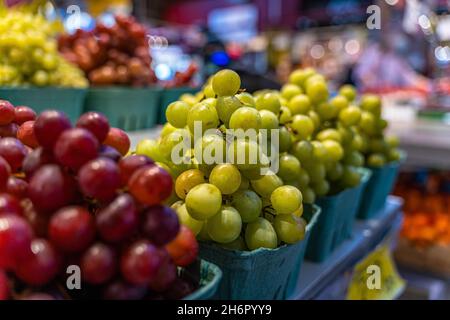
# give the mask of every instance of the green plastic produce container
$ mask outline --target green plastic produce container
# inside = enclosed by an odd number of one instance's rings
[[[216,293],[222,278],[222,272],[219,267],[209,262],[202,260],[200,268],[201,268],[200,273],[201,280],[200,281],[200,288],[183,299],[186,300],[207,300],[212,298]]]
[[[161,102],[160,106],[158,123],[161,124],[165,124],[167,121],[165,114],[167,108],[169,104],[173,102],[178,100],[180,96],[187,93],[194,94],[200,90],[198,88],[186,87],[179,87],[181,88],[177,88],[163,89],[161,95]]]
[[[154,127],[157,123],[159,107],[161,95],[161,89],[153,87],[149,88],[106,87],[104,88],[90,88],[87,94],[85,106],[85,111],[97,111],[105,114],[108,118],[111,126],[120,128],[129,131],[146,129]]]
[[[238,300],[285,299],[289,297],[295,287],[303,260],[305,250],[309,237],[310,232],[320,214],[320,208],[316,206],[311,206],[305,205],[304,217],[308,222],[305,237],[302,241],[292,245],[284,245],[275,249],[268,249],[262,248],[252,251],[242,251],[228,250],[214,244],[206,243],[201,243],[200,252],[200,256],[204,259],[210,261],[219,266],[223,273],[223,278],[216,296],[213,298],[222,299],[229,299]]]
[[[85,89],[46,87],[39,88],[37,87],[22,87],[14,88],[0,88],[0,99],[7,100],[16,106],[23,105],[31,107],[38,113],[50,109],[62,111],[69,117],[72,122],[76,121],[83,111],[83,107],[87,90]]]
[[[363,195],[361,205],[357,217],[360,219],[369,219],[374,217],[384,207],[387,197],[391,192],[395,184],[401,163],[407,156],[403,153],[400,161],[388,164],[380,168],[368,168],[371,170],[372,174],[367,184],[366,189]]]

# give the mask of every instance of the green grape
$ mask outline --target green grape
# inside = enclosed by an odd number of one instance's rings
[[[220,190],[222,194],[227,194],[225,195],[231,194],[237,191],[241,183],[241,175],[237,167],[231,164],[220,164],[216,166],[211,172],[209,178],[209,182],[214,185]]]
[[[208,221],[207,220],[205,221],[200,221],[204,223],[203,224],[201,231],[197,234],[197,239],[201,241],[206,242],[213,241],[208,233],[207,228]]]
[[[319,128],[321,124],[321,120],[320,117],[316,111],[312,110],[311,109],[308,113],[308,115],[313,122],[315,128]]]
[[[293,181],[291,176],[290,180],[284,180],[284,185],[287,185],[292,186],[298,189],[300,189],[300,185],[298,181],[294,179],[296,179],[296,178],[295,176]]]
[[[303,164],[307,163],[312,162],[313,158],[313,146],[310,141],[300,141],[296,143],[295,143],[292,148],[290,152]]]
[[[238,189],[239,190],[247,190],[250,186],[250,180],[241,174],[241,183]]]
[[[209,129],[213,129],[219,127],[219,118],[217,112],[215,108],[208,104],[203,103],[199,103],[191,107],[188,113],[187,118],[187,124],[189,128],[190,132],[194,133],[195,124],[198,123],[200,124],[201,133]]]
[[[380,117],[381,113],[381,100],[379,96],[371,94],[366,94],[361,97],[360,105],[362,110],[370,112],[372,114],[376,117]]]
[[[241,233],[242,225],[242,221],[238,211],[234,208],[230,206],[223,206],[219,212],[208,220],[206,225],[207,231],[211,239],[219,243],[228,243],[233,241],[237,239]]]
[[[296,243],[304,238],[306,230],[306,222],[301,218],[296,217],[291,214],[287,215],[280,215],[276,216],[273,225],[279,239],[283,242],[288,244],[292,244]]]
[[[359,128],[365,133],[369,135],[373,135],[377,133],[377,124],[374,116],[372,113],[365,111],[361,112],[361,116],[359,124]]]
[[[277,247],[278,243],[277,235],[274,228],[270,222],[263,218],[259,217],[256,221],[248,224],[245,231],[245,239],[247,246],[250,250],[255,250],[259,248],[263,248],[274,249]]]
[[[240,190],[233,194],[231,203],[234,208],[238,211],[241,216],[243,222],[247,223],[255,221],[260,215],[262,210],[262,202],[259,196],[254,192],[250,190]]]
[[[180,200],[179,200],[175,202],[170,205],[171,209],[175,210],[175,211],[179,208],[184,204],[184,201]]]
[[[297,176],[300,172],[301,164],[300,166],[300,161],[294,156],[290,154],[284,154],[280,156],[279,163],[279,167],[278,176],[284,181],[290,180]]]
[[[188,130],[184,129],[177,129],[161,139],[161,141],[159,144],[159,149],[163,158],[172,162],[176,162],[174,157],[179,157],[180,159],[184,156],[183,152],[190,140],[190,135]],[[175,152],[178,150],[178,153]]]
[[[220,246],[222,247],[229,250],[242,251],[247,251],[248,249],[242,236],[239,236],[237,239],[229,243],[223,244]]]
[[[386,158],[383,154],[377,153],[373,153],[375,154],[371,154],[367,159],[367,165],[370,167],[381,167],[385,165],[386,163]]]
[[[203,221],[208,219],[212,217],[219,212],[222,204],[222,195],[219,189],[215,186],[211,184],[204,183],[196,186],[190,190],[186,197],[185,201],[187,209],[190,215],[195,219]]]
[[[187,116],[190,106],[186,103],[181,101],[177,101],[170,104],[169,105],[166,110],[166,116],[167,120],[170,124],[176,128],[183,128],[186,126],[187,122]]]
[[[261,149],[257,142],[253,140],[240,139],[236,139],[229,145],[227,154],[229,162],[237,166],[241,170],[248,170],[259,169],[269,164],[268,158],[263,154]]]
[[[286,106],[288,104],[288,100],[281,96],[279,96],[279,99],[281,106]]]
[[[302,190],[308,186],[310,182],[310,178],[309,175],[305,169],[301,168],[296,178],[299,185],[299,189]]]
[[[308,78],[316,74],[315,70],[312,68],[306,68],[304,69],[299,69],[292,72],[289,77],[289,82],[303,88],[305,83]]]
[[[212,170],[213,166],[218,163],[223,163],[226,159],[226,143],[221,135],[215,134],[208,134],[197,140],[194,146],[194,152],[195,158],[199,164],[199,168],[203,171],[205,169]]]
[[[292,123],[290,123],[290,127],[295,138],[299,140],[302,140],[306,139],[311,136],[311,135],[314,131],[314,124],[312,120],[307,116],[303,115],[295,115],[293,118]]]
[[[231,96],[236,94],[240,88],[241,82],[239,75],[234,71],[227,69],[218,72],[213,76],[212,81],[212,87],[214,92],[219,96]]]
[[[255,101],[253,97],[250,93],[246,92],[242,92],[242,93],[236,95],[236,99],[237,97],[239,100],[244,106],[251,107],[255,108]]]
[[[270,130],[274,129],[278,129],[279,125],[279,122],[277,117],[273,112],[266,110],[260,110],[259,112],[261,120],[261,124],[260,128],[263,129]]]
[[[178,197],[184,200],[189,191],[194,187],[198,185],[206,182],[203,172],[197,169],[192,169],[185,171],[178,176],[175,182],[175,191]]]
[[[343,174],[343,165],[339,162],[334,162],[336,163],[331,163],[329,167],[326,170],[326,176],[328,179],[329,180],[334,182],[340,180]]]
[[[39,70],[35,72],[32,78],[32,83],[37,86],[44,86],[48,85],[49,77],[48,73],[42,70]]]
[[[331,103],[327,102],[322,102],[317,106],[316,111],[322,120],[331,120],[337,117],[339,113],[339,109],[332,105]]]
[[[328,128],[330,129],[325,129],[317,133],[316,139],[320,141],[331,140],[333,140],[339,143],[343,142],[342,141],[339,131],[333,128]]]
[[[284,106],[281,106],[280,110],[279,121],[280,124],[286,124],[292,120],[292,114],[289,108]]]
[[[217,103],[218,99],[214,98],[207,98],[203,100],[202,99],[202,103],[206,104],[212,107],[216,108]]]
[[[252,187],[260,196],[264,198],[268,198],[276,188],[280,187],[283,185],[283,181],[276,175],[271,172],[257,180],[251,180],[250,182]]]
[[[348,107],[349,103],[347,99],[342,95],[338,95],[334,97],[328,102],[337,110],[338,110],[337,114],[343,110]]]
[[[379,119],[377,125],[380,131],[382,131],[387,128],[388,124],[388,122],[384,119]]]
[[[280,101],[277,94],[273,93],[274,92],[270,92],[264,94],[257,97],[255,101],[256,107],[259,110],[267,110],[271,111],[275,114],[278,115],[280,111],[281,106]]]
[[[374,153],[384,153],[388,148],[388,146],[386,142],[381,138],[379,139],[374,139],[370,141],[369,146],[369,150]]]
[[[342,183],[345,188],[352,188],[358,186],[360,182],[361,176],[361,175],[354,166],[344,166],[344,169],[342,179]]]
[[[271,203],[277,214],[290,214],[297,210],[301,205],[303,200],[302,193],[296,188],[292,186],[284,185],[286,186],[281,186],[277,188],[271,193],[270,198]]]
[[[351,142],[350,148],[353,150],[357,151],[361,151],[363,147],[363,140],[362,135],[356,132],[356,133],[353,134],[353,139]]]
[[[191,106],[192,106],[198,102],[196,97],[194,95],[187,93],[180,96],[179,100],[184,102]]]
[[[247,169],[240,169],[242,176],[250,180],[257,180],[261,178],[265,175],[264,172],[261,171],[261,168],[259,168],[255,167],[257,168]]]
[[[319,104],[327,100],[329,95],[328,88],[325,82],[323,81],[318,80],[314,81],[309,81],[306,89],[306,92],[308,96],[313,104]]]
[[[178,175],[174,173],[174,172],[171,167],[164,163],[160,162],[155,162],[155,164],[159,167],[163,169],[170,174],[173,179],[176,179]]]
[[[354,134],[352,130],[349,128],[342,125],[338,123],[338,127],[337,129],[341,136],[341,140],[343,145],[347,145],[351,143],[353,139]]]
[[[356,106],[350,105],[350,106],[342,110],[339,114],[339,121],[345,126],[349,127],[358,124],[361,118],[361,110]]]
[[[308,88],[308,86],[316,82],[322,82],[326,83],[326,79],[325,78],[322,74],[317,73],[306,79],[305,84],[305,88]]]
[[[311,163],[305,164],[305,168],[312,182],[323,180],[325,179],[326,173],[326,169],[324,164],[319,162],[315,162]]]
[[[229,129],[241,129],[245,130],[252,129],[258,130],[261,126],[261,118],[260,113],[256,109],[249,107],[241,107],[234,112],[231,116],[229,123]]]
[[[323,147],[324,146],[327,151],[327,155],[328,159],[335,162],[339,161],[343,158],[344,154],[344,151],[341,145],[337,142],[333,140],[326,140],[322,142]]]
[[[396,136],[388,136],[386,139],[386,143],[387,143],[389,147],[394,148],[398,148],[400,144],[400,141],[398,137]]]
[[[161,138],[162,138],[175,131],[177,128],[173,126],[169,123],[166,123],[163,127],[160,134]]]
[[[356,97],[357,93],[355,87],[351,85],[345,85],[341,87],[339,91],[339,94],[343,96],[350,102],[352,102]]]
[[[311,102],[308,96],[303,94],[300,94],[295,96],[288,102],[287,106],[290,110],[293,116],[294,115],[301,114],[306,115],[311,109]]]
[[[294,84],[285,84],[281,89],[281,96],[287,100],[288,101],[295,96],[301,94],[302,92],[301,88],[298,86]]]
[[[156,162],[161,162],[165,161],[165,159],[161,153],[160,151],[158,142],[154,140],[148,139],[144,139],[139,142],[136,147],[136,154],[140,155],[144,155],[150,158]]]
[[[206,98],[214,98],[216,95],[213,88],[211,84],[209,84],[204,87],[203,92]]]
[[[284,152],[288,151],[291,147],[292,143],[292,139],[291,134],[288,129],[284,126],[281,126],[279,130],[279,152]]]
[[[220,97],[217,99],[216,106],[215,106],[220,120],[227,126],[228,126],[232,114],[242,106],[241,102],[234,96],[227,96],[223,97]]]
[[[197,236],[200,232],[202,229],[204,225],[204,221],[200,221],[195,219],[189,214],[185,204],[183,204],[177,208],[176,211],[179,220],[181,224],[187,227]]]
[[[328,154],[328,150],[322,142],[318,141],[313,141],[311,142],[313,149],[312,155],[313,153],[313,159],[320,162],[325,162],[327,161],[329,156]]]
[[[308,187],[302,190],[303,199],[303,202],[309,204],[314,204],[316,199],[316,196],[312,188]]]
[[[355,151],[348,152],[345,156],[343,162],[345,163],[344,164],[353,166],[358,167],[360,167],[364,165],[364,157],[360,152],[355,150]]]
[[[315,181],[311,186],[316,196],[323,196],[327,195],[330,190],[330,185],[327,180],[321,180],[319,181]]]
[[[303,203],[297,210],[292,213],[293,216],[299,218],[303,216],[304,210]]]

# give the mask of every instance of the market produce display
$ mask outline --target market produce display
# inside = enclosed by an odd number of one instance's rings
[[[10,9],[12,10],[0,11],[0,86],[6,87],[27,86],[40,86],[72,87],[81,88],[86,87],[88,83],[81,70],[74,65],[67,61],[59,54],[55,37],[59,29],[56,24],[46,21],[42,15]]]
[[[15,107],[6,101],[0,99],[0,122],[2,126],[0,147],[0,299],[73,299],[86,297],[112,299],[179,299],[192,292],[199,284],[180,277],[177,268],[190,266],[197,257],[198,245],[193,232],[185,226],[181,226],[174,210],[161,204],[170,196],[173,184],[171,176],[144,155],[127,155],[131,143],[123,131],[110,127],[107,118],[100,113],[90,112],[80,116],[74,128],[64,113],[48,110],[37,116],[29,107]],[[67,278],[72,274],[66,272],[68,266],[79,266],[82,284],[82,291],[64,291]]]

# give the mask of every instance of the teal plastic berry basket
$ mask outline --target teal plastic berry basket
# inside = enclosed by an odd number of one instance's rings
[[[49,109],[62,111],[68,116],[73,123],[77,120],[82,113],[87,90],[85,89],[46,87],[26,87],[8,88],[0,88],[0,99],[7,100],[16,106],[24,105],[33,108],[38,113]]]
[[[197,290],[186,297],[182,300],[206,300],[211,299],[215,295],[217,291],[222,278],[222,272],[219,267],[202,259],[200,269],[200,286]]]
[[[242,251],[228,250],[214,244],[205,243],[201,243],[200,250],[200,256],[204,259],[212,262],[218,266],[223,272],[223,278],[217,292],[216,299],[246,300],[265,300],[285,299],[289,297],[295,287],[304,257],[304,254],[311,230],[320,215],[320,208],[316,206],[311,206],[305,205],[305,209],[304,216],[308,223],[306,230],[305,238],[301,241],[292,245],[284,245],[275,249],[270,249],[262,248],[252,251]]]
[[[161,93],[161,89],[156,87],[144,88],[112,87],[106,87],[104,88],[92,88],[88,91],[85,104],[85,111],[96,111],[105,114],[108,118],[111,126],[120,128],[128,131],[141,130],[151,128],[157,124]]]
[[[384,206],[388,195],[391,193],[396,181],[399,171],[401,163],[406,159],[406,153],[403,152],[400,161],[388,164],[380,168],[369,168],[372,174],[367,184],[365,191],[363,195],[361,205],[357,217],[362,220],[373,218]]]
[[[188,93],[192,94],[196,93],[199,89],[198,88],[186,87],[179,87],[181,88],[177,88],[163,89],[161,95],[161,100],[159,113],[158,122],[160,124],[165,124],[167,121],[165,113],[167,108],[169,104],[179,99],[181,95]]]

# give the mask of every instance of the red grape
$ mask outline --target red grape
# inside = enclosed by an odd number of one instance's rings
[[[81,273],[83,278],[87,283],[94,284],[101,284],[105,283],[110,280],[115,273],[117,268],[116,254],[112,248],[102,243],[95,243],[85,251],[81,259]]]
[[[129,282],[136,285],[147,285],[151,280],[157,276],[159,268],[160,268],[163,262],[163,255],[159,249],[146,240],[141,240],[134,243],[128,248],[125,251],[121,258],[121,272],[125,279]]]
[[[117,242],[122,241],[128,238],[136,231],[138,223],[138,215],[133,198],[128,194],[123,194],[118,197],[106,207],[97,213],[96,218],[97,229],[104,240],[111,242]]]
[[[27,121],[31,121],[36,119],[36,115],[35,111],[30,108],[26,106],[17,106],[15,109],[15,123],[17,123],[19,125],[26,122]]]
[[[128,185],[131,194],[139,201],[144,204],[151,205],[159,204],[169,197],[171,195],[173,183],[171,176],[167,172],[155,165],[149,165],[135,171],[129,180]]]
[[[128,136],[123,130],[116,128],[110,128],[110,129],[106,138],[103,143],[116,149],[124,156],[127,154],[130,147],[130,141]]]
[[[183,299],[194,291],[194,289],[193,285],[189,283],[185,280],[179,278],[175,280],[170,289],[164,293],[164,297],[167,299],[172,300],[176,300]]]
[[[177,215],[174,210],[168,207],[158,205],[148,208],[143,214],[143,221],[141,225],[142,233],[156,245],[159,246],[163,246],[173,240],[177,235],[180,229],[179,223]]]
[[[114,162],[118,162],[122,157],[122,155],[114,148],[106,145],[102,145],[100,148],[98,157],[99,156],[100,157],[108,158],[114,161]]]
[[[30,178],[34,172],[38,170],[41,166],[52,163],[54,159],[52,155],[41,147],[38,147],[27,155],[24,160],[23,163],[23,170],[27,177],[28,178]]]
[[[107,300],[138,300],[142,299],[145,295],[147,291],[146,286],[135,286],[130,284],[123,281],[117,280],[107,286],[103,294],[103,298]]]
[[[8,278],[6,274],[3,270],[0,269],[0,301],[4,300],[8,300],[9,296],[9,291],[10,291],[9,287],[9,283]]]
[[[83,165],[97,156],[99,145],[97,140],[94,135],[85,129],[77,128],[67,130],[61,134],[56,143],[54,149],[55,158],[62,164],[72,169],[77,170],[83,166]]]
[[[60,135],[67,129],[71,128],[71,124],[70,121],[64,113],[53,110],[43,112],[36,118],[34,129],[36,137],[40,145],[45,149],[52,151],[55,144]]]
[[[179,233],[175,239],[166,246],[166,248],[173,260],[176,265],[184,267],[190,265],[196,258],[198,254],[198,243],[193,233],[190,229],[183,225],[182,225]]]
[[[33,286],[40,286],[46,284],[54,278],[59,271],[60,263],[60,258],[58,253],[50,242],[44,239],[34,239],[31,243],[31,254],[25,258],[22,259],[15,269],[16,276],[26,283]]]
[[[45,212],[52,212],[64,206],[71,204],[77,197],[76,182],[57,165],[51,164],[43,166],[34,173],[29,183],[28,192],[29,197],[38,211]]]
[[[10,124],[0,126],[0,137],[11,137],[15,138],[17,135],[18,130],[19,126],[18,125],[14,123],[10,123]]]
[[[132,174],[138,169],[146,165],[150,165],[154,163],[151,159],[146,156],[142,155],[131,155],[121,159],[119,162],[119,165],[122,182],[125,186],[126,185]]]
[[[108,120],[103,114],[96,112],[87,112],[81,116],[78,120],[76,124],[77,127],[86,129],[90,131],[97,139],[101,144],[105,140],[108,134],[110,128]]]
[[[48,215],[43,215],[36,211],[30,202],[29,206],[25,208],[24,212],[24,216],[33,230],[35,236],[40,237],[46,237],[47,235],[48,226],[50,218]]]
[[[81,168],[78,175],[80,188],[84,195],[104,201],[111,200],[115,196],[117,188],[120,188],[120,173],[117,164],[113,161],[107,158],[99,158],[89,162]]]
[[[17,138],[24,144],[32,148],[37,148],[39,145],[36,136],[34,132],[34,126],[35,122],[33,121],[27,121],[22,124],[19,128],[17,132]]]
[[[7,269],[14,268],[17,260],[29,254],[31,241],[33,236],[33,232],[27,222],[22,218],[16,215],[0,215],[0,268]]]
[[[8,163],[4,158],[0,156],[0,190],[3,190],[6,186],[8,179],[11,173],[11,169],[9,164]]]
[[[177,268],[170,257],[168,253],[164,250],[163,258],[164,258],[163,264],[159,270],[157,276],[149,282],[149,287],[152,291],[159,292],[163,292],[169,289],[172,284],[173,284],[177,277]]]
[[[18,198],[19,199],[26,198],[28,194],[28,184],[25,180],[11,176],[10,177],[7,183],[6,190],[8,193]]]
[[[95,224],[92,215],[83,207],[72,206],[63,208],[58,211],[51,217],[48,231],[50,240],[60,249],[67,252],[78,252],[87,248],[92,242],[95,236]]]
[[[4,100],[0,100],[0,125],[6,125],[14,121],[15,115],[14,106],[9,102]]]
[[[22,216],[22,208],[18,199],[15,197],[11,195],[6,193],[2,193],[1,195],[0,193],[0,215],[7,214],[11,214],[20,216],[21,214]]]
[[[21,167],[24,159],[27,154],[27,151],[24,145],[17,139],[8,137],[6,138],[0,139],[0,155],[7,161],[10,166],[12,171],[15,172]]]

